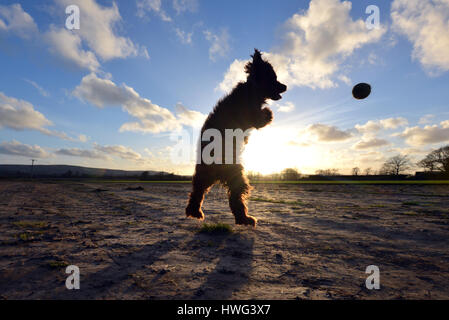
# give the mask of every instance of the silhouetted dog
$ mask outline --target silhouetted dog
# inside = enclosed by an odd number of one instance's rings
[[[271,123],[273,116],[272,112],[268,107],[264,107],[267,99],[277,100],[281,99],[281,94],[287,90],[286,86],[278,81],[276,74],[271,64],[262,59],[261,53],[256,48],[252,61],[245,66],[245,70],[248,75],[246,83],[240,82],[229,95],[220,100],[206,120],[201,131],[201,137],[206,129],[216,129],[220,131],[225,142],[225,129],[240,129],[244,131],[251,128],[259,129]],[[235,155],[239,151],[234,144],[234,162],[226,165],[224,159],[224,151],[222,164],[206,164],[201,160],[196,166],[193,178],[193,188],[186,211],[186,216],[203,220],[204,215],[201,209],[204,196],[215,183],[220,182],[227,187],[230,207],[235,217],[236,224],[256,226],[257,219],[247,215],[246,199],[249,195],[251,188],[245,175],[243,166],[237,163]],[[201,155],[205,144],[201,142]],[[243,142],[247,144],[247,136]]]

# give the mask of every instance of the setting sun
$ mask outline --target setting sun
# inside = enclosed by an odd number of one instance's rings
[[[243,154],[243,159],[244,165],[247,171],[252,171],[264,174],[269,174],[281,171],[286,168],[296,168],[302,172],[310,172],[311,168],[315,168],[321,162],[320,157],[315,148],[293,144],[293,138],[298,135],[295,129],[285,129],[273,127],[258,131],[254,131],[251,135],[249,142]],[[289,141],[288,137],[291,137],[292,141]]]

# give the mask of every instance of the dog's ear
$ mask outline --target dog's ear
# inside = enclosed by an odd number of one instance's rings
[[[247,74],[251,74],[251,73],[253,66],[258,64],[261,62],[263,62],[262,58],[261,53],[258,49],[255,49],[255,51],[253,55],[250,56],[253,58],[252,62],[248,62],[245,66],[245,71]]]
[[[257,49],[255,49],[255,51],[253,55],[252,54],[253,61],[254,63],[261,62],[262,60],[261,52]]]

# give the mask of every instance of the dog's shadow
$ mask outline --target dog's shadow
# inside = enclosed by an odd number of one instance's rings
[[[150,266],[157,261],[164,255],[175,249],[180,243],[166,240],[162,240],[152,244],[146,245],[136,251],[130,248],[130,252],[117,255],[113,253],[109,254],[109,258],[113,259],[108,267],[97,271],[84,276],[81,268],[81,290],[55,290],[52,296],[53,299],[107,299],[110,293],[119,290],[122,283],[129,279],[132,274],[141,270],[144,270],[145,266]]]
[[[162,240],[133,251],[120,255],[110,254],[114,261],[107,267],[86,275],[81,272],[81,290],[68,290],[62,287],[51,293],[50,297],[58,299],[107,299],[112,291],[123,289],[122,285],[133,273],[144,270],[145,266],[150,266],[166,254],[178,248],[183,247],[194,255],[198,261],[195,270],[200,272],[198,276],[204,277],[204,264],[200,263],[207,260],[212,261],[218,260],[213,270],[207,273],[206,279],[197,289],[193,289],[191,296],[183,294],[184,298],[195,299],[229,299],[236,292],[242,289],[248,282],[251,270],[253,255],[253,240],[250,235],[234,233],[228,234],[207,234],[197,233],[189,242],[181,245],[181,242]]]
[[[194,293],[191,299],[211,299],[224,300],[232,298],[233,294],[243,289],[249,281],[252,268],[253,254],[253,247],[254,241],[250,235],[236,233],[226,234],[209,234],[197,233],[187,246],[195,249],[201,259],[208,259],[213,260],[218,259],[214,269],[208,273],[206,280],[203,283]],[[200,271],[203,265],[198,265]]]

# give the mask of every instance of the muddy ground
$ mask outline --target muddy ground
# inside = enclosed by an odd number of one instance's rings
[[[449,299],[449,185],[293,185],[279,184],[255,185],[249,204],[250,213],[260,219],[257,228],[236,227],[228,207],[224,189],[215,186],[205,201],[206,223],[222,222],[232,225],[233,232],[229,234],[208,234],[198,233],[203,223],[183,217],[190,185],[170,183],[158,184],[51,182],[0,182],[0,299]],[[68,264],[80,267],[81,290],[67,290],[65,268]],[[374,264],[380,268],[380,290],[368,290],[365,286],[365,268]],[[127,190],[141,185],[145,190]]]

